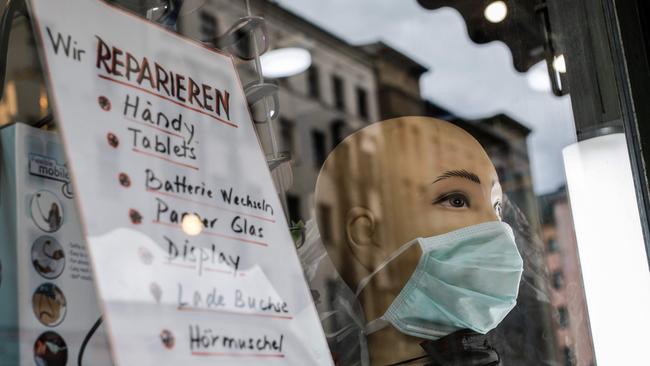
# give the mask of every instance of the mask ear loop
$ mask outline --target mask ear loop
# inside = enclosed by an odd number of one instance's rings
[[[342,338],[343,339],[354,330],[354,326],[353,324],[349,324],[347,325],[341,329],[334,332],[326,333],[325,334],[326,338],[331,339],[331,338],[335,338],[336,342],[341,342]]]
[[[361,292],[375,275],[379,272],[384,269],[385,266],[414,245],[419,242],[419,237],[405,244],[386,258],[380,265],[376,267],[374,271],[360,281],[355,292],[355,296],[357,299]],[[378,331],[389,325],[390,323],[382,317],[369,321],[363,328],[362,334],[366,336]]]
[[[389,263],[402,254],[408,249],[419,241],[417,238],[405,244],[386,258],[380,265],[376,267],[374,271],[360,281],[355,292],[355,297],[359,298],[358,297],[361,292],[367,285],[374,276],[380,271]]]
[[[365,335],[369,335],[382,329],[389,325],[389,322],[382,318],[378,318],[371,321],[365,326],[364,333]]]
[[[352,323],[348,324],[339,330],[325,334],[328,339],[334,338],[337,344],[350,335],[353,331],[357,330],[359,342],[361,363],[362,366],[369,366],[369,357],[365,335],[364,326],[364,320],[357,316],[349,303],[345,302],[340,296],[337,302],[344,310],[353,321]],[[321,322],[341,312],[341,310],[334,310],[323,313],[320,317]]]

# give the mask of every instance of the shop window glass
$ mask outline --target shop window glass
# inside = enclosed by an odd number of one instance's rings
[[[599,328],[606,316],[616,316],[620,324],[636,324],[633,308],[639,301],[625,301],[625,312],[605,312],[590,303],[603,293],[614,298],[639,298],[643,289],[614,294],[628,282],[594,280],[616,278],[629,263],[618,256],[630,240],[616,240],[630,232],[616,219],[628,216],[616,210],[586,210],[602,224],[581,224],[579,197],[602,179],[587,179],[584,189],[570,190],[579,169],[571,168],[568,147],[606,137],[618,137],[626,147],[635,193],[628,195],[637,216],[648,217],[647,163],[650,129],[638,121],[648,121],[648,52],[626,52],[648,49],[648,1],[590,0],[491,1],[441,0],[326,2],[315,0],[251,1],[185,1],[185,9],[152,7],[163,1],[109,0],[132,13],[196,41],[216,38],[215,46],[232,55],[240,83],[203,85],[205,75],[218,76],[222,70],[202,72],[201,62],[182,64],[192,58],[170,47],[147,54],[156,42],[147,31],[127,37],[142,37],[147,49],[124,48],[122,56],[139,56],[111,64],[131,74],[131,97],[139,96],[142,108],[164,91],[151,74],[134,72],[146,55],[154,74],[159,57],[177,60],[157,66],[184,65],[167,69],[173,98],[188,96],[176,104],[159,97],[163,113],[183,107],[182,117],[175,114],[144,121],[121,120],[121,101],[111,94],[92,96],[90,103],[106,117],[120,119],[101,135],[103,147],[122,157],[133,151],[126,125],[146,131],[138,134],[151,148],[160,185],[186,190],[173,197],[162,191],[160,199],[178,206],[193,200],[204,183],[231,187],[239,207],[221,207],[224,202],[208,203],[204,210],[233,209],[246,215],[246,230],[263,224],[265,236],[286,215],[295,239],[306,234],[323,248],[295,242],[303,269],[335,364],[398,364],[419,355],[423,364],[437,362],[429,351],[437,346],[463,344],[463,331],[490,346],[504,365],[535,365],[541,360],[554,365],[635,364],[623,357],[643,348],[634,332]],[[57,134],[65,124],[54,119],[55,103],[45,85],[31,22],[25,18],[13,25],[5,85],[0,100],[0,126],[20,121]],[[269,199],[255,197],[261,191],[235,180],[241,172],[250,173],[251,160],[236,146],[223,147],[222,153],[233,157],[218,175],[207,175],[210,160],[191,158],[185,147],[198,153],[218,145],[201,133],[204,117],[214,123],[231,122],[242,131],[244,113],[233,114],[232,122],[207,107],[237,102],[244,110],[253,102],[257,113],[270,103],[279,103],[279,113],[252,123],[262,150],[259,176],[270,173],[287,212],[276,206],[272,219],[265,216]],[[383,316],[404,289],[426,290],[428,286],[410,280],[415,270],[462,282],[427,295],[431,304],[413,306],[415,316],[398,314],[411,321],[439,306],[449,306],[425,324],[413,324],[405,330],[393,325],[369,335],[359,326]],[[54,273],[73,270],[60,264],[71,241],[47,234],[48,239],[30,239],[37,259],[24,264],[39,282],[69,279],[67,273],[55,278]],[[453,290],[466,286],[476,293],[505,290],[514,307],[499,314],[458,307]],[[312,58],[292,75],[279,77],[263,73],[271,68],[253,55],[284,48],[305,48]],[[26,211],[41,232],[53,232],[71,213],[45,195],[30,203],[20,194],[11,202],[44,205],[43,217],[34,217],[35,206]],[[110,199],[127,201],[141,179],[125,158],[97,162],[113,175],[121,194]],[[233,250],[249,268],[261,268],[270,279],[275,268],[254,262],[250,253],[224,241],[234,237],[216,231],[211,239],[220,250]],[[504,249],[487,253],[494,241],[471,228],[477,225],[494,228]],[[150,225],[150,211],[127,210],[130,224]],[[616,197],[596,201],[603,206],[624,200],[619,192],[602,192],[585,197]],[[165,168],[191,169],[206,175],[185,180]],[[605,272],[594,257],[599,239],[606,244],[600,255],[610,261]],[[33,287],[39,296],[70,290],[57,282],[56,287]],[[78,158],[61,155],[49,160],[50,167],[65,172],[63,161]],[[67,186],[49,190],[53,195],[71,194],[61,173],[52,180]],[[432,256],[442,265],[422,269],[420,258]],[[159,334],[165,348],[173,344],[172,328]],[[613,239],[594,234],[588,241],[580,237],[607,229],[615,232]],[[286,331],[286,344],[310,343]],[[445,240],[456,250],[442,253],[443,247],[426,244]],[[151,285],[152,300],[160,301],[161,287]],[[39,319],[44,327],[56,327],[59,319]],[[293,353],[274,354],[293,365]],[[458,271],[469,257],[480,263]],[[622,30],[631,25],[645,27],[637,32]],[[241,83],[245,98],[234,98]],[[607,353],[627,348],[607,361]],[[65,325],[79,315],[68,312]],[[51,153],[49,145],[33,155]],[[235,88],[217,96],[219,87]],[[138,92],[153,86],[155,94]],[[71,342],[65,350],[76,350],[78,345]],[[349,295],[365,284],[359,296]],[[428,250],[401,249],[410,245]],[[253,88],[264,80],[266,89]],[[204,237],[188,237],[190,244]],[[609,251],[612,242],[624,243]],[[635,256],[646,261],[645,251]],[[446,266],[448,258],[460,260]],[[33,305],[35,311],[49,303]]]

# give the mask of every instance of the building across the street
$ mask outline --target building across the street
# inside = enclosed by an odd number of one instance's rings
[[[429,69],[382,41],[356,47],[271,1],[250,1],[253,14],[265,16],[272,47],[298,46],[308,49],[312,57],[312,67],[302,74],[278,80],[280,87],[280,115],[277,131],[284,149],[292,153],[293,184],[286,194],[291,221],[308,221],[318,209],[319,216],[332,215],[336,210],[331,207],[314,207],[313,192],[319,169],[332,148],[348,134],[373,122],[401,116],[424,115],[450,121],[469,132],[482,144],[496,166],[503,188],[512,208],[509,214],[518,220],[519,232],[526,232],[527,238],[520,238],[520,248],[526,264],[523,284],[520,291],[519,305],[492,334],[493,342],[501,349],[504,365],[532,364],[541,360],[550,365],[556,365],[559,356],[555,343],[548,341],[548,335],[554,332],[549,326],[552,313],[543,244],[537,235],[540,231],[536,199],[533,190],[527,142],[531,130],[508,115],[501,114],[475,120],[467,120],[423,98],[420,89],[420,78]],[[237,18],[245,15],[244,2],[213,0],[199,12],[183,19],[181,31],[196,39],[225,31]],[[241,75],[245,83],[254,77],[249,64],[240,63]],[[320,294],[321,299],[330,297],[326,294]],[[328,230],[343,230],[331,226]]]
[[[307,49],[311,53],[312,65],[306,72],[294,76],[276,80],[279,85],[280,116],[274,123],[281,150],[290,152],[292,157],[293,183],[287,193],[287,203],[290,219],[295,222],[308,219],[314,213],[313,192],[320,167],[333,147],[351,132],[380,119],[377,95],[377,84],[373,60],[363,49],[349,44],[340,38],[270,1],[251,1],[252,13],[265,17],[271,49],[282,47],[299,47]],[[212,0],[199,10],[180,19],[179,31],[194,39],[207,39],[223,33],[235,22],[246,14],[245,3],[225,0]],[[239,65],[240,76],[244,85],[254,80],[253,63],[241,61]],[[268,138],[261,132],[262,144],[270,151]]]
[[[595,365],[595,356],[594,352],[587,307],[576,238],[567,194],[566,187],[561,187],[555,192],[539,197],[542,219],[542,233],[545,246],[545,253],[546,261],[550,274],[551,288],[551,300],[555,313],[555,338],[563,365],[588,366]]]

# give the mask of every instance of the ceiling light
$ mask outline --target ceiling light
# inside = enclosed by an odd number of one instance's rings
[[[197,215],[193,214],[188,214],[183,217],[181,225],[183,231],[188,235],[193,236],[197,235],[201,233],[203,229],[203,224],[201,220]]]
[[[270,78],[279,78],[292,76],[300,73],[308,69],[311,64],[311,57],[310,52],[302,48],[290,47],[288,48],[281,48],[270,51],[261,56],[262,71],[264,76]]]
[[[506,18],[508,11],[507,6],[504,1],[494,1],[487,6],[484,11],[484,15],[487,20],[492,23],[498,23],[502,21]]]

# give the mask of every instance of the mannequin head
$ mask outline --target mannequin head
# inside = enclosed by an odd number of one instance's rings
[[[322,167],[316,187],[317,222],[328,253],[341,276],[352,290],[393,252],[416,237],[428,237],[485,222],[498,220],[502,194],[495,168],[479,143],[464,130],[448,122],[424,117],[405,117],[375,123],[350,135],[333,150]],[[413,273],[421,254],[418,246],[413,246],[389,264],[373,278],[358,296],[367,321],[381,317]],[[386,340],[392,336],[397,343],[408,342],[408,338],[388,329],[373,337]],[[371,358],[378,360],[373,355],[373,340],[369,339]]]

